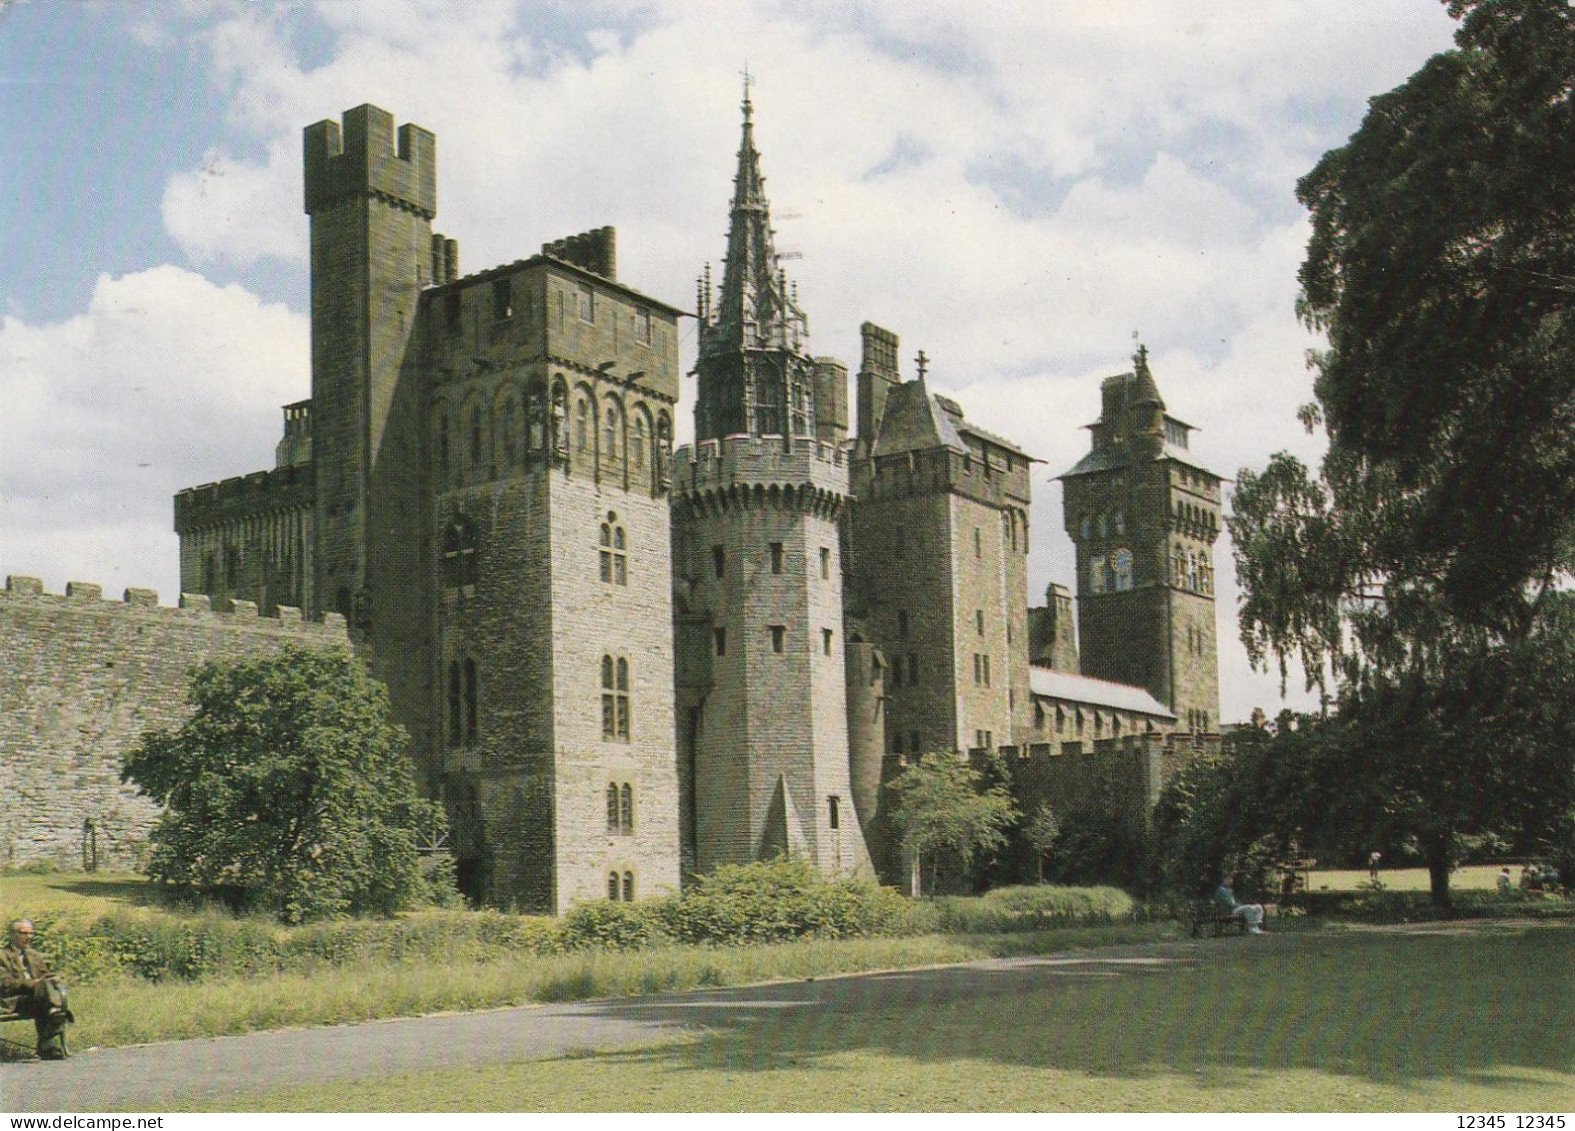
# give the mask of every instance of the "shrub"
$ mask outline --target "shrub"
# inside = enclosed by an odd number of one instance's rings
[[[679,942],[727,945],[778,941],[806,937],[857,937],[891,932],[904,919],[904,900],[897,893],[864,881],[827,882],[806,862],[781,856],[771,862],[722,866],[677,899],[659,904],[667,933]]]
[[[662,934],[658,904],[653,902],[633,903],[606,901],[596,901],[576,905],[561,919],[560,930],[563,945],[569,949],[635,950],[650,946],[660,941]]]

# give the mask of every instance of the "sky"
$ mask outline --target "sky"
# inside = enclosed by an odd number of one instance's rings
[[[1296,277],[1309,229],[1294,183],[1359,126],[1369,98],[1395,87],[1450,41],[1455,26],[1438,0],[1055,0],[553,3],[417,0],[95,3],[78,0],[0,0],[0,573],[41,577],[51,593],[73,580],[154,588],[173,605],[179,582],[171,498],[179,489],[271,467],[284,404],[309,396],[307,229],[301,190],[301,128],[368,101],[438,136],[438,231],[458,241],[462,274],[532,255],[548,240],[610,223],[618,229],[619,281],[687,310],[706,262],[720,277],[746,67],[778,245],[810,319],[811,351],[858,367],[860,324],[869,319],[900,334],[905,379],[924,350],[931,390],[957,398],[972,422],[1014,439],[1035,458],[1029,598],[1037,604],[1050,581],[1074,586],[1072,548],[1062,529],[1060,475],[1086,451],[1102,378],[1128,369],[1137,334],[1171,413],[1195,426],[1193,454],[1227,479],[1283,450],[1316,462],[1323,445],[1294,419],[1312,392],[1305,354],[1321,343],[1295,319]],[[1236,632],[1236,580],[1225,537],[1217,547],[1222,719],[1281,707],[1279,674],[1251,671]],[[687,439],[695,383],[684,378],[679,440]],[[682,322],[683,369],[693,365],[694,322]],[[1289,705],[1312,703],[1293,669]]]

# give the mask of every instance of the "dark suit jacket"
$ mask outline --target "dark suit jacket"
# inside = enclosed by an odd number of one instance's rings
[[[42,954],[30,947],[23,951],[7,943],[0,951],[0,996],[9,997],[19,996],[32,992],[28,984],[34,979],[47,976],[51,972],[49,964]],[[27,972],[29,966],[32,971],[31,978]],[[27,965],[22,961],[25,952]]]

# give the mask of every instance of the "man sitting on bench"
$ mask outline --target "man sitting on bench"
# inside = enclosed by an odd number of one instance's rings
[[[1261,904],[1245,904],[1239,903],[1232,889],[1233,877],[1224,877],[1215,894],[1215,904],[1219,915],[1241,917],[1248,932],[1254,934],[1263,934],[1262,925],[1265,910]]]
[[[48,960],[31,947],[34,931],[32,923],[24,919],[10,923],[8,945],[0,950],[0,1007],[33,1019],[37,1035],[36,1052],[40,1060],[64,1059],[67,1055],[63,1027],[74,1018],[66,1005],[64,986],[51,975]]]

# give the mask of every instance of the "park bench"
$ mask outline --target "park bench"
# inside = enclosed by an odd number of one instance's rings
[[[1189,933],[1192,938],[1201,938],[1207,928],[1211,937],[1222,937],[1233,930],[1238,934],[1247,934],[1247,927],[1245,917],[1222,911],[1212,900],[1195,903],[1189,911]],[[1277,911],[1277,904],[1265,903],[1265,922]]]
[[[26,1022],[31,1025],[33,1017],[18,1012],[9,1005],[9,999],[0,998],[0,1025],[10,1022]],[[0,1049],[13,1050],[26,1054],[31,1054],[33,1050],[32,1042],[15,1041],[0,1035]],[[65,1029],[61,1028],[59,1037],[62,1050],[69,1054]]]

